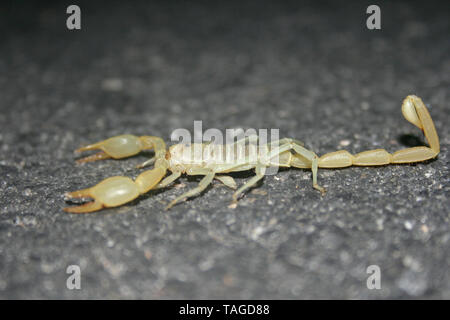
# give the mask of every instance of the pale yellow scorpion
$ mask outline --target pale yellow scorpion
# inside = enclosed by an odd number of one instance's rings
[[[263,156],[254,161],[249,161],[246,157],[227,163],[216,163],[212,161],[198,161],[197,154],[193,150],[200,150],[202,155],[206,147],[210,153],[224,152],[227,148],[211,147],[211,144],[175,144],[167,150],[164,142],[160,137],[148,136],[120,135],[76,150],[83,151],[99,149],[99,153],[78,160],[79,163],[111,158],[118,159],[133,156],[146,149],[154,149],[155,157],[143,163],[140,167],[154,163],[154,168],[141,173],[134,181],[130,177],[118,176],[107,178],[93,187],[72,192],[66,193],[67,199],[78,198],[90,198],[94,200],[78,206],[66,207],[65,211],[73,213],[84,213],[96,211],[106,207],[114,207],[122,205],[131,201],[153,189],[166,187],[173,182],[183,174],[204,176],[197,187],[186,192],[169,203],[166,210],[181,201],[199,194],[211,183],[214,178],[231,188],[236,190],[236,183],[230,175],[216,175],[255,169],[256,174],[233,194],[233,201],[236,202],[242,193],[253,186],[264,177],[266,169],[271,166],[304,168],[312,170],[313,187],[323,194],[326,190],[317,184],[317,174],[318,168],[340,168],[352,166],[375,166],[419,162],[435,158],[440,152],[439,139],[432,119],[425,105],[419,97],[412,95],[405,97],[402,106],[403,116],[410,122],[423,131],[429,147],[421,146],[404,149],[391,154],[383,149],[370,150],[353,155],[344,150],[329,153],[319,157],[313,152],[307,149],[298,140],[287,138],[279,140],[276,147],[272,147],[272,143],[265,145]],[[187,147],[193,152],[185,153]],[[164,178],[168,170],[172,173]]]

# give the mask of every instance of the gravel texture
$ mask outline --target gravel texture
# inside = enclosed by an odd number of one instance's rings
[[[382,11],[382,30],[366,29],[366,9],[370,2],[263,2],[181,3],[149,2],[78,2],[82,11],[82,30],[66,30],[66,1],[41,2],[10,1],[1,5],[0,26],[0,298],[54,298],[58,299],[93,298],[205,299],[209,298],[282,299],[341,298],[450,298],[449,102],[450,72],[450,19],[447,2],[425,1],[421,3],[376,1]],[[74,148],[123,133],[159,135],[169,142],[172,130],[179,128],[193,129],[193,120],[203,120],[203,128],[279,128],[281,136],[298,138],[319,155],[344,148],[353,153],[381,147],[391,152],[425,142],[421,133],[401,116],[400,103],[409,93],[422,97],[434,119],[442,143],[438,159],[418,164],[319,171],[319,182],[329,190],[323,198],[312,187],[310,170],[291,169],[268,177],[240,200],[236,209],[229,208],[232,192],[216,181],[202,195],[164,211],[165,204],[198,183],[198,177],[181,177],[173,187],[149,193],[126,205],[88,215],[74,215],[63,212],[64,192],[89,187],[114,174],[135,177],[139,171],[133,167],[148,158],[149,153],[126,159],[75,165]],[[70,265],[81,266],[81,290],[66,289],[66,268]],[[368,265],[378,265],[381,270],[381,290],[369,290],[366,286]],[[253,173],[235,174],[238,184],[244,183]]]

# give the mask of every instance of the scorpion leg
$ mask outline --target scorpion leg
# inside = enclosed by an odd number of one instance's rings
[[[148,160],[142,163],[137,165],[136,168],[141,169],[147,166],[154,164],[156,160],[156,157],[153,157]]]
[[[158,189],[166,187],[180,177],[182,173],[177,171],[175,171],[169,176],[162,180],[154,189]],[[237,188],[236,183],[232,177],[228,176],[215,176],[214,178],[218,180],[228,187],[232,189],[236,189]]]
[[[301,146],[304,146],[304,143],[301,141],[296,139],[288,138],[284,138],[274,141],[271,142],[267,144],[268,146],[272,147],[272,145],[276,144],[277,146],[292,142],[297,144]]]
[[[173,182],[181,176],[181,172],[177,171],[175,171],[169,176],[162,180],[154,189],[158,189],[167,187],[169,184]]]
[[[235,180],[232,177],[224,175],[216,175],[214,178],[222,182],[223,184],[232,189],[236,189],[237,187]]]
[[[256,175],[249,180],[234,193],[232,197],[233,198],[232,203],[237,203],[239,197],[243,192],[252,187],[260,180],[263,178],[265,173],[266,168],[267,167],[259,165],[255,167],[255,171]]]
[[[197,187],[186,192],[169,203],[169,205],[164,209],[168,210],[169,209],[177,203],[190,197],[197,195],[206,189],[206,188],[212,181],[215,175],[215,172],[209,169],[190,169],[185,172],[189,175],[204,175],[204,177],[200,182]]]
[[[321,192],[322,195],[324,195],[326,191],[325,188],[322,187],[318,185],[317,180],[318,166],[319,160],[318,156],[314,153],[308,150],[302,146],[294,142],[292,145],[293,149],[297,154],[311,162],[311,166],[313,181],[313,188]]]
[[[268,156],[269,160],[278,155],[288,150],[292,150],[296,153],[292,159],[294,159],[290,164],[295,167],[296,162],[295,160],[299,160],[299,167],[301,168],[305,168],[305,161],[300,160],[303,158],[312,170],[313,186],[316,190],[320,191],[323,196],[326,190],[322,187],[318,185],[317,181],[317,177],[319,160],[318,156],[313,152],[305,148],[294,139],[285,139],[285,144],[281,145],[277,148],[271,150]]]

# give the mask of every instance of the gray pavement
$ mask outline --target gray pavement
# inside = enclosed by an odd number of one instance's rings
[[[201,299],[214,298],[311,299],[450,298],[449,102],[450,72],[450,20],[445,2],[379,2],[382,12],[382,30],[370,31],[365,26],[367,2],[316,3],[232,2],[167,5],[162,2],[112,2],[108,5],[82,3],[82,31],[68,31],[65,27],[65,1],[46,3],[38,7],[25,2],[2,5],[0,60],[0,298],[86,299],[91,298]],[[298,138],[319,155],[343,148],[353,153],[381,147],[391,152],[425,142],[420,131],[401,117],[401,102],[409,93],[421,96],[429,108],[441,140],[441,152],[437,159],[413,165],[398,165],[369,168],[355,167],[337,170],[319,170],[319,182],[329,190],[323,198],[312,187],[310,170],[291,169],[269,176],[240,200],[236,209],[229,208],[232,192],[216,181],[201,195],[164,212],[164,205],[200,181],[195,177],[181,177],[174,186],[162,191],[153,191],[126,205],[88,215],[72,215],[64,212],[64,192],[89,187],[114,174],[134,177],[140,172],[133,167],[147,158],[150,153],[123,160],[76,165],[73,150],[82,145],[124,133],[157,135],[169,141],[172,130],[179,128],[193,129],[193,120],[203,120],[203,128],[278,128],[282,136]],[[81,290],[66,289],[66,267],[77,264],[81,269]],[[381,290],[368,290],[366,268],[372,264],[381,268]],[[238,184],[244,183],[253,173],[235,174]]]

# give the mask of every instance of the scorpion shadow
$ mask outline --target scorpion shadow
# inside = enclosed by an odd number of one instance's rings
[[[402,134],[397,137],[397,140],[403,145],[407,147],[413,147],[426,145],[425,144],[423,140],[424,139],[419,138],[419,137],[412,134]]]
[[[425,146],[428,145],[424,142],[423,137],[419,137],[415,135],[411,134],[402,134],[397,137],[397,141],[402,145],[409,148],[414,147],[421,146]],[[437,160],[439,156],[436,156],[435,158],[423,161],[422,163],[424,164],[431,163]],[[410,165],[414,166],[418,164],[416,163],[408,163],[403,165]]]

